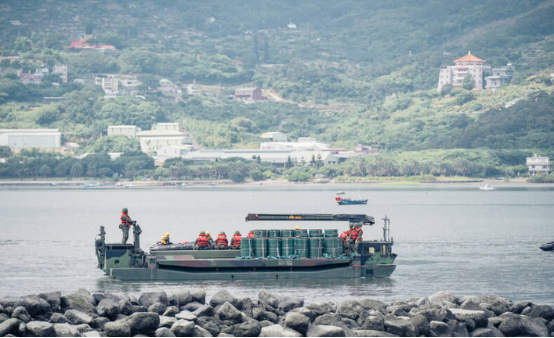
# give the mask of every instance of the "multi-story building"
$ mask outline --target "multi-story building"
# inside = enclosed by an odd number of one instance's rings
[[[273,142],[287,142],[287,135],[281,132],[265,132],[267,133],[263,133],[261,136],[262,139],[268,139],[272,141]]]
[[[118,125],[116,126],[109,126],[108,129],[108,136],[117,135],[123,135],[134,140],[136,137],[137,132],[140,132],[140,128],[136,126],[132,125]]]
[[[141,151],[148,154],[152,154],[162,147],[173,147],[186,145],[192,143],[192,140],[184,133],[179,130],[179,123],[158,123],[152,127],[152,130],[147,131],[137,132],[136,135],[140,142]]]
[[[58,129],[0,129],[0,146],[7,146],[11,148],[33,148],[46,149],[61,148],[61,134]]]
[[[528,166],[529,170],[529,175],[532,176],[539,175],[537,174],[548,175],[551,171],[550,162],[549,157],[547,157],[539,156],[535,153],[533,157],[528,157],[526,160],[526,165]]]
[[[239,88],[235,90],[235,99],[238,100],[247,102],[260,101],[267,100],[267,97],[262,96],[261,91],[260,89],[256,88]]]
[[[484,65],[485,61],[475,56],[468,52],[468,55],[458,59],[454,60],[455,66],[449,66],[445,69],[441,69],[440,72],[437,91],[440,92],[443,86],[449,84],[453,86],[461,86],[464,78],[467,74],[471,75],[473,82],[473,89],[482,90],[485,88],[485,77],[491,74],[491,67]]]
[[[495,91],[503,86],[508,85],[513,77],[513,74],[515,70],[514,66],[509,63],[505,67],[497,68],[493,68],[491,76],[486,77],[486,88]]]
[[[67,65],[62,65],[60,66],[54,66],[54,70],[53,68],[52,74],[56,74],[59,75],[62,80],[62,83],[67,83],[68,79],[68,69]]]
[[[100,75],[95,77],[95,84],[101,86],[105,93],[108,94],[115,94],[119,92],[119,80],[117,76],[115,75]]]

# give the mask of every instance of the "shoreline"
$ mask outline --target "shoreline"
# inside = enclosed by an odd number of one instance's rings
[[[547,305],[540,305],[529,302],[515,302],[497,295],[457,297],[445,291],[438,292],[429,296],[387,303],[368,298],[343,301],[339,303],[321,302],[305,305],[303,299],[287,297],[279,298],[265,291],[258,292],[258,300],[234,297],[227,290],[219,290],[208,302],[205,291],[183,289],[171,295],[161,292],[144,292],[138,298],[132,295],[107,293],[103,294],[90,294],[86,289],[80,289],[75,293],[62,296],[61,292],[50,292],[20,297],[0,299],[0,335],[25,336],[128,337],[136,335],[162,337],[186,336],[203,337],[374,337],[422,336],[429,337],[445,336],[478,337],[527,336],[551,336],[554,330],[554,309]]]
[[[0,180],[0,190],[21,189],[81,189],[85,190],[110,189],[192,189],[245,189],[297,188],[310,189],[315,188],[325,190],[331,189],[344,190],[348,189],[391,188],[477,188],[487,184],[500,190],[508,188],[526,188],[530,189],[545,188],[554,188],[554,183],[530,183],[523,179],[513,179],[508,182],[494,179],[475,179],[464,181],[429,181],[421,182],[417,181],[395,180],[366,181],[354,182],[291,182],[284,180],[271,180],[252,182],[234,183],[228,180],[200,181],[123,181],[120,186],[110,182],[87,180],[62,181],[52,180]]]

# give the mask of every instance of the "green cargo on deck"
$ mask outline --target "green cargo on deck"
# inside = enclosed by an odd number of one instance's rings
[[[383,239],[371,241],[365,240],[359,243],[357,252],[343,253],[343,246],[337,229],[308,229],[254,230],[255,238],[241,238],[241,250],[194,249],[190,246],[173,245],[152,247],[148,255],[140,249],[140,228],[138,224],[133,230],[135,244],[113,244],[105,243],[105,232],[102,226],[96,242],[96,252],[98,260],[98,267],[108,275],[121,280],[142,281],[215,280],[301,279],[377,277],[389,277],[395,269],[394,261],[397,255],[391,252],[393,242],[389,235],[389,219],[384,217]],[[376,222],[368,215],[329,214],[250,214],[246,217],[246,221],[344,221],[372,226]],[[364,237],[370,237],[365,232]]]

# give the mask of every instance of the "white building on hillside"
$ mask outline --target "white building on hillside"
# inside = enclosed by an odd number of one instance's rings
[[[46,149],[61,148],[61,132],[57,129],[0,129],[0,146],[7,146],[11,148],[33,148]]]
[[[308,137],[298,138],[298,142],[265,142],[260,144],[260,149],[265,150],[286,150],[309,151],[330,151],[330,144],[328,143],[318,142],[317,139]]]
[[[264,139],[268,139],[272,141],[273,142],[287,142],[287,135],[281,132],[268,132],[261,134],[261,138]]]
[[[158,123],[151,128],[153,130],[137,132],[136,137],[140,140],[141,151],[148,154],[152,154],[162,147],[175,146],[180,146],[192,143],[192,141],[189,136],[179,130],[179,123]]]
[[[454,61],[455,66],[449,66],[445,69],[441,69],[440,72],[437,91],[438,90],[439,93],[444,85],[461,86],[464,78],[467,74],[471,75],[473,82],[473,89],[482,90],[485,88],[485,77],[491,74],[491,67],[484,65],[485,61],[469,53],[465,56]]]
[[[529,175],[534,176],[539,174],[542,175],[548,175],[551,171],[551,169],[549,157],[538,156],[537,154],[533,154],[535,155],[526,159],[526,164],[529,169]]]
[[[136,134],[142,130],[136,126],[132,125],[118,125],[116,126],[109,126],[108,129],[108,136],[117,135],[123,135],[129,138],[134,139],[136,138]]]

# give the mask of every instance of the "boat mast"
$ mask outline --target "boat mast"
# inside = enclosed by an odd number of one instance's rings
[[[381,219],[384,221],[383,232],[383,241],[390,241],[390,220],[385,214],[385,218]]]

